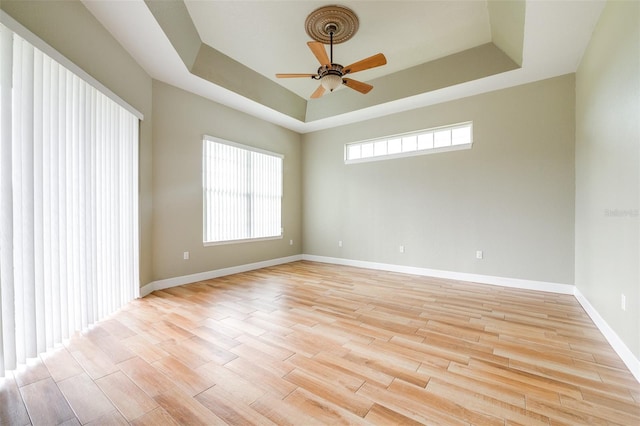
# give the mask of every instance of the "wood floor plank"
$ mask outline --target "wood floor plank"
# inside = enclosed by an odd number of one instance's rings
[[[215,384],[215,380],[205,373],[201,371],[197,372],[181,362],[172,356],[168,356],[153,363],[152,366],[162,373],[174,383],[178,384],[188,395],[194,396]]]
[[[159,345],[155,345],[142,336],[143,335],[138,335],[131,336],[123,340],[122,343],[137,356],[150,363],[169,355],[166,351],[162,350]]]
[[[190,331],[197,336],[210,342],[214,343],[218,346],[227,350],[230,350],[235,347],[242,343],[235,339],[224,334],[208,326],[203,325],[198,327],[191,330]]]
[[[436,378],[432,378],[427,386],[426,390],[446,399],[457,403],[472,411],[494,416],[516,423],[541,426],[549,424],[549,419],[545,416],[526,410],[526,408],[508,403],[503,399],[494,398],[483,393],[477,388],[467,388],[451,384]]]
[[[535,396],[543,400],[558,402],[560,401],[560,397],[557,391],[547,389],[543,386],[536,386],[529,384],[525,384],[520,380],[506,372],[490,364],[483,366],[474,365],[474,367],[452,363],[449,367],[449,371],[455,374],[483,382],[490,386],[494,385],[515,393],[519,392],[526,396]]]
[[[116,410],[114,410],[95,419],[85,424],[91,426],[128,426],[129,422],[123,417],[121,413]]]
[[[120,371],[96,380],[96,383],[124,417],[127,421],[131,421],[141,416],[154,409],[158,406],[156,402],[127,377],[123,372]]]
[[[273,396],[266,394],[251,404],[251,407],[276,424],[286,426],[295,426],[300,425],[319,426],[327,424],[318,419],[314,418],[310,413],[305,412],[303,408]]]
[[[493,414],[488,414],[473,409],[476,407],[470,406],[469,401],[458,398],[450,398],[438,392],[432,392],[428,384],[426,389],[408,383],[401,380],[395,379],[392,384],[388,387],[388,391],[399,393],[416,402],[429,406],[433,409],[443,410],[452,416],[475,425],[503,425],[504,419],[500,418]]]
[[[565,425],[640,425],[640,385],[573,296],[310,262],[299,261],[162,290],[131,302],[105,320],[72,337],[61,351],[44,354],[32,364],[0,384],[0,421],[15,424],[130,424],[134,425],[237,424],[322,425],[326,424]]]
[[[85,373],[66,379],[58,383],[60,390],[70,405],[79,421],[84,424],[97,419],[115,410],[115,408],[97,385],[86,373]]]
[[[265,355],[281,361],[291,357],[294,353],[294,352],[268,343],[268,342],[262,340],[258,337],[244,335],[237,338],[236,340],[260,352],[260,356]]]
[[[89,336],[89,338],[109,359],[112,363],[116,364],[135,356],[135,354],[124,345],[116,338],[109,334],[105,331],[104,335],[98,336],[94,334]]]
[[[273,358],[253,346],[246,344],[242,344],[231,349],[233,353],[246,360],[252,362],[256,359],[261,359],[261,366],[277,374],[282,377],[291,371],[295,367],[287,362]]]
[[[118,369],[112,361],[103,351],[87,338],[80,335],[73,337],[65,346],[69,352],[88,374],[91,378],[96,379],[112,373]]]
[[[498,365],[492,365],[489,363],[472,359],[469,365],[474,368],[482,369],[516,382],[521,386],[527,386],[534,389],[539,389],[545,391],[552,391],[561,394],[578,398],[580,397],[580,390],[579,386],[563,379],[545,375],[539,375],[526,369],[521,369],[517,366],[512,366],[513,362],[511,360],[509,368]]]
[[[176,324],[173,324],[163,319],[163,320],[153,324],[150,330],[150,332],[156,336],[161,339],[167,340],[172,339],[178,341],[186,339],[193,337],[192,333]]]
[[[160,425],[167,426],[179,426],[179,423],[174,420],[163,408],[159,407],[133,420],[130,424],[134,426],[156,426]]]
[[[178,341],[171,339],[158,344],[157,346],[172,357],[192,369],[195,369],[211,361],[211,357],[207,354],[204,354],[200,351],[196,352],[191,348],[187,347],[187,343],[191,339],[186,339]],[[156,362],[169,357],[163,357],[153,362]]]
[[[119,340],[122,340],[131,337],[135,336],[137,333],[133,330],[129,328],[117,319],[107,319],[100,322],[99,326],[103,328],[112,336]]]
[[[418,426],[423,424],[399,413],[389,408],[380,405],[375,402],[365,417],[365,420],[373,424],[392,425]]]
[[[309,416],[321,421],[325,424],[333,424],[366,425],[367,423],[363,418],[369,408],[362,414],[358,414],[357,412],[345,407],[344,403],[340,404],[335,400],[332,401],[320,395],[316,392],[311,392],[306,389],[300,388],[288,395],[285,401],[290,404],[297,407]]]
[[[606,420],[594,415],[576,410],[574,410],[569,407],[565,407],[560,404],[547,401],[542,401],[535,398],[527,398],[527,409],[533,412],[546,416],[552,420],[553,424],[582,425],[591,425],[602,426],[610,424]]]
[[[84,372],[84,369],[77,362],[65,347],[54,349],[45,353],[40,356],[54,381],[58,382],[67,378],[75,376]]]
[[[628,424],[632,424],[638,420],[639,410],[635,409],[621,411],[622,406],[618,405],[616,408],[606,405],[601,404],[595,401],[591,402],[591,401],[580,400],[563,396],[561,398],[561,405],[566,408],[569,408],[578,412],[587,414],[610,422],[624,425]]]
[[[273,371],[262,368],[261,363],[249,362],[242,358],[237,358],[224,366],[250,381],[262,389],[272,394],[283,398],[296,388],[288,381],[279,376]]]
[[[294,355],[289,360],[292,365],[308,374],[333,383],[337,387],[345,388],[352,392],[357,391],[365,381],[363,379],[350,375],[344,374],[338,370],[329,365],[318,362],[315,357],[311,359],[301,355]]]
[[[28,359],[26,365],[20,365],[14,372],[14,377],[17,384],[20,387],[51,377],[50,372],[40,358],[31,358],[33,359]]]
[[[75,417],[58,424],[58,426],[81,426],[81,424],[77,418]]]
[[[356,392],[360,395],[389,410],[390,410],[421,424],[438,424],[456,426],[469,426],[468,422],[450,415],[444,410],[440,410],[399,393],[367,383],[366,383]]]
[[[386,387],[392,382],[394,377],[391,375],[362,364],[331,353],[327,353],[321,352],[313,358],[315,360],[320,363],[328,366],[341,374],[351,376],[373,384],[377,384],[381,387]]]
[[[127,375],[134,383],[148,395],[152,397],[169,390],[177,385],[150,364],[140,358],[132,358],[117,365],[121,371]]]
[[[303,370],[296,368],[285,377],[286,380],[304,389],[320,398],[335,404],[361,417],[365,415],[371,407],[372,402],[350,391],[322,378],[314,376]]]
[[[179,388],[175,388],[155,397],[156,402],[179,424],[187,425],[200,426],[225,425],[226,423],[219,417],[196,400]]]
[[[210,376],[215,378],[215,386],[221,388],[228,394],[232,395],[240,402],[247,404],[251,404],[258,399],[265,395],[269,389],[268,384],[254,381],[247,378],[240,372],[238,373],[224,366],[211,362],[199,368],[198,372],[202,371]]]
[[[26,425],[31,423],[18,387],[12,373],[8,372],[4,378],[0,378],[0,408],[0,425]]]
[[[51,377],[20,388],[20,392],[33,426],[40,425],[58,424],[68,420],[76,418],[74,413],[67,401],[56,384]]]
[[[194,397],[194,398],[229,425],[276,425],[272,421],[267,418],[253,409],[250,405],[238,400],[232,395],[228,394],[218,386],[214,386]]]

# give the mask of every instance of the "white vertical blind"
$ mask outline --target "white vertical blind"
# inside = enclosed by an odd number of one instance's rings
[[[53,346],[110,313],[137,296],[139,291],[138,248],[138,118],[130,112],[4,26],[0,24],[0,203],[0,375]]]
[[[212,243],[233,242],[256,239],[281,237],[282,233],[281,217],[283,158],[280,154],[272,153],[206,136],[203,141],[203,240],[205,244]]]

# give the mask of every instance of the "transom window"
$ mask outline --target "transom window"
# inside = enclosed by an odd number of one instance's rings
[[[473,143],[472,130],[472,121],[453,125],[429,129],[377,139],[345,144],[345,164],[404,157],[409,156],[464,149],[470,149]]]
[[[282,194],[283,156],[278,154],[204,135],[203,146],[203,240],[205,245],[211,245],[265,239],[282,238],[281,214]]]

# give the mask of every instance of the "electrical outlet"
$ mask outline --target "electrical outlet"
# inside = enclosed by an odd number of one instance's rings
[[[293,240],[289,240],[289,245],[293,245]]]
[[[402,245],[399,246],[399,251],[400,253],[404,253],[405,251],[405,247]]]
[[[477,252],[476,250],[476,259],[483,259],[483,252],[482,250],[478,250]]]
[[[338,241],[338,247],[343,247],[343,243],[340,239],[340,241]]]
[[[626,296],[623,294],[621,294],[621,309],[624,311],[626,311]]]
[[[188,252],[190,251],[187,251],[183,252],[183,259],[185,260],[189,260],[190,253]]]

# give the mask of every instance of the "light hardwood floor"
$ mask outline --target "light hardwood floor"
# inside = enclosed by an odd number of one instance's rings
[[[176,424],[348,424],[543,425],[640,425],[640,386],[572,296],[521,290],[307,262],[297,262],[156,292],[136,301],[83,334],[73,338],[61,349],[49,352],[0,383],[0,421],[4,424],[118,424],[149,425]]]

